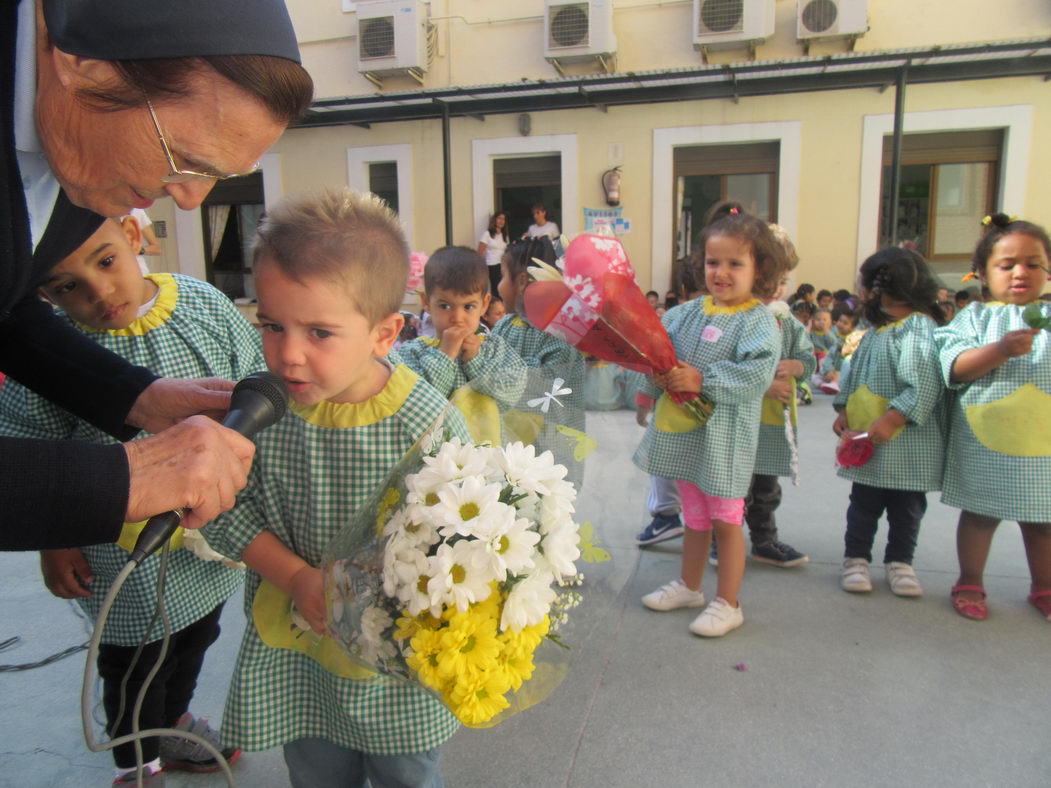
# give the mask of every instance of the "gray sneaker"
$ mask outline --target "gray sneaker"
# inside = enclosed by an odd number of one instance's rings
[[[203,773],[219,771],[221,767],[208,750],[196,742],[181,737],[169,736],[161,736],[159,748],[161,761],[166,769]],[[239,758],[242,750],[235,748],[223,748],[220,743],[218,733],[208,725],[207,719],[194,717],[188,712],[179,719],[175,726],[176,730],[187,731],[204,739],[222,754],[227,763],[232,764]]]

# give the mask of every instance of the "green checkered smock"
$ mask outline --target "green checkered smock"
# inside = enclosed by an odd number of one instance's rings
[[[956,394],[950,401],[950,426],[942,501],[951,506],[995,518],[1025,522],[1051,523],[1051,335],[1045,330],[1034,336],[1030,354],[1010,359],[974,382],[950,383],[951,367],[962,352],[998,341],[1006,332],[1028,328],[1022,317],[1023,307],[998,303],[970,303],[949,325],[936,331],[942,377]],[[1051,304],[1041,303],[1043,316],[1051,315]]]
[[[544,420],[544,425],[536,439],[537,450],[551,450],[557,463],[567,466],[569,472],[567,478],[579,488],[583,479],[584,463],[573,456],[576,446],[574,438],[556,430],[558,424],[582,433],[586,428],[585,397],[586,360],[582,353],[560,339],[533,326],[525,317],[515,314],[508,314],[491,329],[489,337],[500,339],[516,352],[529,370],[540,370],[540,374],[533,373],[528,375],[526,386],[516,406],[516,410]],[[569,389],[570,393],[553,398],[544,396],[553,390],[557,378],[564,381],[560,388]],[[546,398],[548,407],[545,413],[541,409]]]
[[[944,390],[938,368],[934,337],[935,323],[929,316],[915,311],[908,318],[867,331],[852,358],[848,374],[834,400],[836,411],[846,408],[854,396],[860,402],[874,395],[886,401],[882,412],[894,408],[906,418],[907,424],[899,434],[888,442],[876,447],[873,456],[864,466],[839,469],[838,476],[873,487],[927,492],[941,489],[945,451],[944,427],[945,423]],[[851,429],[862,431],[868,429],[866,424],[850,424]]]
[[[216,550],[236,558],[266,528],[308,563],[319,567],[323,550],[377,487],[384,483],[390,470],[449,404],[433,387],[405,366],[398,365],[383,391],[363,403],[322,403],[309,407],[291,406],[284,419],[258,436],[255,462],[237,507],[205,527],[206,537]],[[350,749],[384,755],[425,751],[441,744],[458,728],[459,722],[435,697],[416,685],[382,676],[356,681],[331,674],[304,653],[265,645],[252,619],[253,604],[261,576],[249,570],[245,592],[246,626],[226,705],[221,735],[226,744],[252,750],[267,749],[302,738],[319,737]],[[467,439],[465,426],[458,437]]]
[[[785,431],[784,420],[785,404],[764,396],[756,455],[754,474],[791,477],[792,453]],[[792,317],[777,318],[780,330],[781,352],[779,361],[795,359],[804,365],[804,374],[797,379],[808,382],[816,367],[816,359],[810,337],[804,326]],[[797,426],[793,425],[793,432],[797,432]]]
[[[219,377],[235,380],[265,368],[259,335],[226,296],[212,286],[186,275],[152,274],[148,276],[160,289],[152,310],[123,330],[97,331],[77,326],[101,345],[159,375],[181,378]],[[178,631],[202,618],[236,591],[244,576],[244,571],[225,566],[221,562],[202,560],[186,548],[171,551],[164,596],[173,631]],[[28,438],[114,443],[116,439],[8,379],[0,389],[0,434]],[[119,646],[133,646],[140,642],[155,608],[160,553],[149,556],[128,578],[114,601],[101,642]],[[77,600],[89,615],[96,618],[108,589],[129,558],[129,553],[114,543],[81,548],[93,571],[92,596]],[[159,640],[163,633],[158,623],[150,640]]]
[[[834,331],[820,333],[812,330],[809,334],[809,339],[814,349],[827,354],[843,342]]]
[[[669,399],[665,406],[658,402],[643,439],[633,458],[636,465],[651,475],[689,481],[708,495],[726,498],[743,498],[747,494],[755,466],[762,396],[773,380],[781,349],[781,339],[774,314],[757,299],[737,307],[716,307],[708,295],[669,309],[662,320],[672,340],[678,359],[698,369],[703,376],[702,390],[714,403],[714,411],[703,426],[690,425],[688,415],[666,425],[661,423],[661,409],[673,407]],[[653,398],[662,394],[649,378],[640,388],[640,394]]]
[[[422,376],[445,397],[450,397],[453,392],[469,382],[475,382],[475,390],[493,399],[503,408],[515,406],[525,387],[526,370],[525,363],[506,341],[497,336],[483,336],[478,354],[468,362],[451,358],[439,349],[439,339],[430,337],[420,337],[404,344],[397,350],[397,359]]]

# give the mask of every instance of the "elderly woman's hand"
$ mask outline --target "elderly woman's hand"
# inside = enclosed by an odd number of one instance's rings
[[[160,378],[147,387],[138,398],[131,409],[126,420],[128,424],[155,433],[168,428],[193,415],[205,415],[220,421],[228,410],[235,382],[219,378],[188,379]]]
[[[128,458],[130,485],[126,522],[137,522],[161,513],[182,508],[189,509],[181,523],[186,528],[197,528],[234,506],[238,492],[245,486],[255,449],[252,441],[204,416],[194,416],[154,436],[123,444]]]

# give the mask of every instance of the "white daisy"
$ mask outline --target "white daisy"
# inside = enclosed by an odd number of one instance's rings
[[[361,657],[369,662],[385,659],[389,659],[395,656],[395,649],[394,644],[384,638],[383,633],[390,627],[393,622],[389,614],[378,606],[372,605],[363,612],[361,619],[361,637],[359,641],[361,648]]]
[[[534,446],[517,442],[507,444],[500,452],[500,467],[510,484],[527,492],[546,494],[551,493],[551,485],[564,477],[567,472],[565,467],[554,463],[553,454],[549,451],[536,455]]]
[[[474,476],[469,476],[460,484],[451,483],[438,490],[439,503],[433,507],[433,516],[442,526],[440,530],[441,535],[447,538],[455,534],[466,536],[473,535],[475,528],[490,518],[499,518],[508,507],[498,501],[503,487],[494,483],[486,483],[484,479]]]
[[[436,566],[435,574],[427,581],[432,603],[442,606],[456,605],[457,609],[463,612],[467,610],[469,604],[486,600],[491,592],[490,583],[494,578],[491,570],[485,566],[479,567],[474,554],[481,546],[478,540],[462,539],[454,544],[442,544],[434,557]]]
[[[508,575],[517,575],[533,567],[533,556],[541,536],[537,531],[533,530],[531,521],[514,516],[514,509],[507,507],[509,514],[505,519],[499,522],[493,521],[487,530],[478,534],[479,549],[474,553],[474,560],[481,563],[491,571],[495,579],[501,582],[505,581]]]
[[[426,567],[417,574],[413,582],[407,582],[399,587],[399,598],[406,604],[409,616],[416,616],[428,609],[435,618],[441,617],[442,608],[441,599],[432,603],[432,595],[430,585],[439,570],[437,556],[428,556],[426,560]]]
[[[499,630],[504,631],[509,629],[513,632],[519,632],[525,627],[540,623],[548,612],[556,594],[551,585],[554,579],[553,575],[546,571],[534,571],[514,584],[503,605]]]
[[[555,527],[543,536],[540,546],[540,550],[554,574],[556,579],[561,580],[565,577],[574,575],[578,572],[574,563],[580,556],[578,530],[570,520],[570,525],[575,527]]]

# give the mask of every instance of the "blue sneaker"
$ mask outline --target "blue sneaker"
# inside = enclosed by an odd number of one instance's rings
[[[641,533],[636,536],[637,546],[646,546],[674,538],[682,535],[684,530],[679,514],[669,515],[657,514]]]

